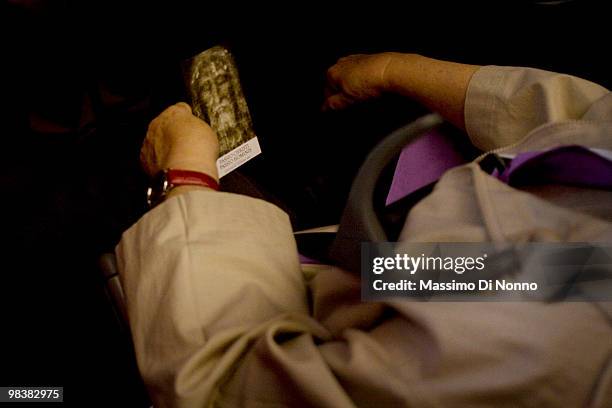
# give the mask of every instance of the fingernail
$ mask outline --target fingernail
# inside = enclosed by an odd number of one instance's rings
[[[188,103],[184,102],[179,102],[175,104],[175,106],[179,106],[189,110],[191,113],[191,107]]]

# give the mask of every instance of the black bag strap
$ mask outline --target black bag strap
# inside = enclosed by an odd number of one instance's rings
[[[375,188],[384,169],[401,151],[408,144],[412,142],[428,131],[444,123],[443,118],[437,114],[428,114],[407,125],[396,130],[380,142],[369,154],[359,170],[353,182],[346,206],[343,212],[338,232],[330,250],[330,258],[338,265],[346,269],[357,272],[360,270],[360,251],[362,242],[387,242],[388,238],[374,209],[374,194]]]

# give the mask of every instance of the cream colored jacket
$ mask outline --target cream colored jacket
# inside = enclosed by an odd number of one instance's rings
[[[397,301],[385,304],[360,302],[359,277],[334,267],[324,267],[311,279],[304,278],[287,214],[267,202],[233,194],[198,191],[176,196],[151,211],[127,231],[116,249],[139,367],[156,407],[419,407],[612,407],[612,308],[609,303],[449,303]],[[470,164],[446,172],[431,194],[410,211],[401,239],[416,242],[461,241],[612,241],[612,197],[610,192],[559,187],[520,192],[483,173],[477,165]],[[467,132],[475,145],[486,150],[512,145],[507,151],[525,151],[565,144],[578,144],[612,150],[612,93],[597,85],[571,76],[524,68],[483,67],[472,77],[466,101]]]

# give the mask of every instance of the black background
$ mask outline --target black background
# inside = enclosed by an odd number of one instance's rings
[[[413,103],[392,97],[361,105],[342,113],[320,113],[326,69],[345,54],[394,50],[421,53],[429,56],[475,64],[524,65],[575,74],[610,87],[609,39],[602,2],[582,0],[547,6],[524,1],[468,2],[371,2],[367,5],[302,2],[263,6],[205,2],[132,3],[99,1],[11,1],[2,5],[3,77],[2,167],[1,173],[3,249],[1,261],[0,346],[0,385],[64,385],[67,402],[89,401],[88,406],[147,406],[130,352],[104,297],[96,261],[101,253],[111,251],[125,229],[145,211],[143,195],[147,182],[138,165],[138,152],[149,121],[170,104],[185,99],[179,62],[219,42],[229,45],[235,55],[255,126],[264,154],[240,169],[261,191],[288,211],[296,228],[336,222],[353,175],[365,154],[382,135],[424,112]]]

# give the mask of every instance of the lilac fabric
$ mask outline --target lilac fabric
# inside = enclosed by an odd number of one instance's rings
[[[545,151],[529,152],[518,154],[501,174],[495,172],[493,176],[510,185],[527,185],[551,183],[566,184],[604,189],[612,189],[612,161],[586,148],[576,145],[568,145]]]
[[[321,262],[317,260],[298,253],[299,259],[300,264],[321,264]]]
[[[568,145],[545,151],[519,153],[501,173],[495,169],[491,175],[510,185],[527,185],[553,183],[574,185],[605,189],[612,189],[612,160],[584,147],[576,145]],[[467,162],[456,149],[450,138],[434,129],[403,149],[397,164],[391,186],[385,204],[389,205],[438,180],[449,169]],[[321,262],[300,254],[300,263],[305,264],[317,264]]]
[[[401,152],[394,174],[391,186],[386,199],[387,206],[436,181],[449,169],[466,162],[463,156],[459,153],[449,137],[438,130],[434,129],[407,146]]]
[[[612,160],[584,147],[576,145],[566,145],[549,150],[520,153],[513,159],[508,167],[501,172],[494,170],[492,175],[505,183],[515,186],[552,183],[573,185],[604,189],[612,189]],[[438,180],[449,169],[467,161],[457,152],[450,138],[435,129],[406,147],[401,152],[386,201],[387,206]]]

